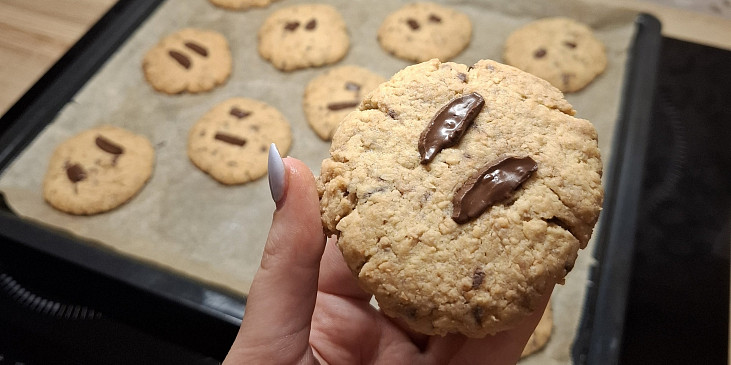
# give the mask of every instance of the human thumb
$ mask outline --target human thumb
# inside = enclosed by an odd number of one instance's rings
[[[309,343],[311,319],[315,304],[320,260],[326,244],[320,219],[318,196],[313,175],[304,163],[292,158],[281,159],[273,143],[269,155],[269,179],[272,196],[277,206],[264,250],[260,266],[255,276],[249,293],[244,317],[237,337],[226,359],[226,363],[250,363],[254,362],[281,363],[304,363],[313,358]]]

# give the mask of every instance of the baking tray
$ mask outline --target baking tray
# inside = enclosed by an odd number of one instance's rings
[[[114,317],[216,357],[222,357],[233,339],[245,308],[245,299],[93,245],[79,244],[79,238],[18,218],[0,203],[0,258],[10,270],[27,270],[42,267],[47,280],[59,279],[61,287],[71,287],[76,300]],[[599,263],[593,269],[584,314],[574,348],[574,363],[585,363],[608,342],[607,351],[614,351],[612,340],[621,337],[622,306],[607,306],[611,302],[622,303],[626,294],[625,255],[631,244],[621,240],[622,224],[633,217],[635,183],[639,184],[641,172],[637,170],[646,123],[654,89],[654,77],[660,41],[660,24],[654,17],[642,14],[637,18],[635,35],[628,60],[621,108],[606,186],[607,196],[599,230],[595,255]],[[130,0],[118,3],[0,119],[0,172],[24,149],[115,51],[163,1]],[[80,281],[87,290],[77,288]],[[609,352],[599,352],[600,359]]]

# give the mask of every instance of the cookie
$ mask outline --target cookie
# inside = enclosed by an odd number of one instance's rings
[[[553,326],[553,314],[550,300],[537,326],[531,335],[526,345],[521,354],[521,358],[531,355],[544,347],[550,338]]]
[[[317,67],[334,63],[338,61],[344,57],[349,47],[349,37],[346,25],[340,13],[332,6],[321,4],[305,4],[283,8],[274,12],[268,17],[259,30],[258,35],[258,50],[261,57],[270,62],[279,70],[288,71],[311,67]]]
[[[420,62],[435,58],[445,61],[452,59],[468,46],[471,40],[472,26],[468,16],[450,8],[429,2],[419,2],[405,5],[385,18],[378,30],[378,40],[383,49],[399,58],[409,61]]]
[[[219,7],[232,10],[246,10],[250,8],[258,8],[267,7],[268,5],[277,0],[208,0],[213,4]]]
[[[146,80],[155,90],[170,94],[175,94],[184,92],[195,93],[208,91],[225,82],[231,74],[232,66],[232,58],[228,43],[224,36],[214,31],[190,28],[186,28],[167,36],[147,52],[143,61],[143,69]]]
[[[193,164],[219,182],[229,185],[246,183],[266,175],[268,151],[271,142],[275,143],[282,154],[286,154],[291,144],[291,131],[289,123],[277,109],[262,102],[246,98],[231,98],[215,106],[200,118],[189,132],[187,153]]]
[[[330,140],[339,123],[346,115],[357,107],[361,100],[367,93],[386,79],[364,68],[356,66],[342,66],[330,70],[314,78],[307,84],[303,100],[303,106],[308,123],[322,140]]]
[[[565,93],[580,91],[605,70],[607,63],[605,48],[602,42],[595,37],[592,30],[587,25],[568,18],[559,17],[541,19],[530,23],[514,31],[505,41],[503,58],[506,63],[533,74],[546,80]]]
[[[128,201],[140,191],[152,174],[155,156],[154,150],[147,138],[114,126],[100,126],[83,132],[61,143],[53,152],[43,183],[43,197],[50,205],[61,211],[78,215],[89,215],[108,211],[117,207]]]
[[[405,68],[370,93],[353,112],[344,119],[333,136],[329,157],[323,161],[318,182],[323,224],[328,234],[334,233],[347,264],[364,289],[374,295],[384,313],[399,318],[416,331],[433,336],[459,332],[470,337],[481,337],[513,327],[536,309],[544,293],[571,271],[579,249],[587,245],[604,199],[601,183],[602,166],[595,128],[589,121],[574,117],[575,112],[562,93],[544,80],[509,66],[485,59],[470,67],[454,63],[441,63],[437,59]]]

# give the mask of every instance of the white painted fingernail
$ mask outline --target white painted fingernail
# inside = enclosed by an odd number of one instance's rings
[[[268,158],[268,178],[271,195],[275,203],[279,201],[283,196],[285,184],[285,169],[283,161],[274,143],[271,143]]]

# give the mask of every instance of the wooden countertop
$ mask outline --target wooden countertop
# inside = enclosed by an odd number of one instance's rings
[[[114,0],[0,0],[0,116],[20,97],[117,1]]]

